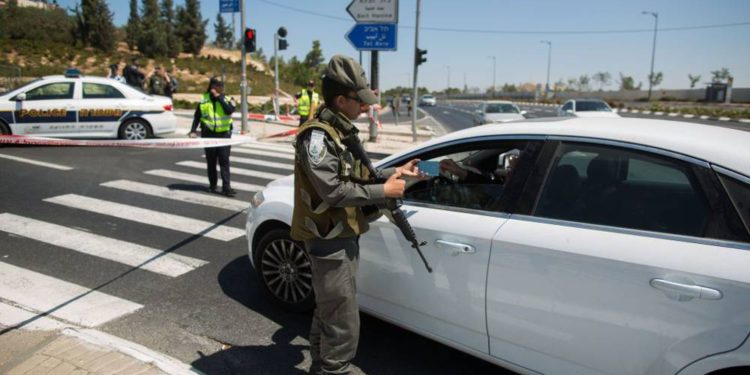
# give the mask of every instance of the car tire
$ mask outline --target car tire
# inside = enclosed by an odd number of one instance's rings
[[[121,125],[118,131],[118,139],[135,140],[140,140],[152,137],[152,132],[149,124],[143,120],[139,119],[134,119],[125,122]]]
[[[6,124],[2,121],[0,121],[0,135],[11,135],[11,131],[8,125]]]
[[[299,312],[311,311],[315,305],[312,283],[312,273],[310,259],[302,243],[290,239],[289,229],[278,228],[270,231],[261,238],[254,252],[254,262],[256,274],[262,291],[269,296],[274,303],[287,310]]]

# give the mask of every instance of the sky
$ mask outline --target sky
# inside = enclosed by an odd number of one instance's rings
[[[418,70],[418,84],[432,90],[441,90],[447,87],[478,87],[483,90],[493,85],[493,71],[496,85],[531,82],[545,85],[547,70],[548,47],[542,40],[552,42],[550,83],[600,72],[610,72],[613,82],[603,89],[616,89],[620,73],[633,77],[645,87],[650,69],[655,18],[641,11],[658,12],[658,27],[654,70],[665,75],[659,89],[681,89],[690,87],[689,74],[701,76],[701,83],[710,82],[711,71],[726,67],[735,78],[734,87],[750,87],[750,1],[746,0],[477,0],[421,0],[419,47],[428,51],[427,60]],[[258,44],[268,56],[273,53],[273,34],[282,25],[288,30],[289,49],[279,52],[286,60],[296,55],[301,60],[312,47],[313,40],[320,40],[325,59],[337,53],[359,59],[359,53],[344,37],[355,23],[345,9],[352,0],[245,0],[246,24],[257,30]],[[416,0],[400,0],[396,51],[380,52],[380,87],[386,89],[396,86],[411,86],[415,42]],[[209,39],[213,40],[213,27],[219,7],[219,0],[201,0],[202,17],[208,20]],[[125,24],[129,13],[129,0],[107,0],[117,26]],[[362,52],[363,64],[369,75],[370,52]],[[72,7],[78,0],[57,0],[61,6]],[[238,37],[240,33],[240,13],[234,17]],[[734,26],[694,28],[694,27],[739,24]],[[225,18],[231,21],[232,13],[224,13]],[[174,0],[176,5],[184,5],[184,0]]]

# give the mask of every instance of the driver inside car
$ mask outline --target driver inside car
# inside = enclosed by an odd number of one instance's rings
[[[449,158],[440,160],[440,171],[455,177],[459,181],[468,184],[500,184],[505,185],[511,176],[513,169],[517,164],[519,159],[520,152],[517,148],[498,155],[498,163],[494,171],[484,172],[472,166],[464,166]]]

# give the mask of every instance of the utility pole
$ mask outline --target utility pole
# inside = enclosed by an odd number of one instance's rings
[[[548,45],[548,58],[547,71],[547,75],[545,89],[545,98],[549,98],[549,94],[550,88],[549,83],[550,77],[551,55],[551,50],[552,42],[550,41],[543,40],[540,42]]]
[[[417,0],[416,12],[415,35],[415,56],[414,63],[413,86],[413,95],[411,100],[412,112],[412,138],[413,142],[417,141],[416,123],[417,117],[417,108],[416,103],[418,92],[417,81],[418,83],[418,64],[417,60],[419,55],[419,25],[421,5],[421,0]]]
[[[278,59],[278,50],[279,36],[277,31],[274,35],[274,61],[275,65],[274,70],[275,83],[274,100],[274,108],[277,119],[280,113],[279,100],[279,89],[280,91],[279,82]]]
[[[240,85],[241,105],[241,133],[244,134],[247,132],[247,87],[246,64],[246,55],[245,44],[243,41],[241,49],[241,81]],[[246,26],[245,11],[245,0],[240,0],[241,25],[242,35],[240,40],[244,40],[244,31]]]
[[[379,55],[378,51],[370,51],[371,57],[371,90],[378,90],[379,74],[379,66],[378,61]],[[375,118],[375,114],[374,107],[370,106],[369,142],[376,142],[378,134],[377,123]]]
[[[652,87],[654,75],[654,70],[655,52],[657,35],[658,25],[658,12],[642,11],[643,15],[649,14],[654,17],[654,29],[652,49],[652,53],[650,70],[650,74],[648,78],[649,82],[648,99],[650,102],[652,94]]]
[[[488,56],[489,59],[490,57],[493,61],[493,79],[492,92],[492,96],[494,99],[496,88],[496,56],[492,55],[494,56]]]

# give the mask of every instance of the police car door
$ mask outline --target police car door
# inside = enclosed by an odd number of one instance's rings
[[[508,214],[500,209],[503,196],[511,191],[497,180],[475,181],[471,183],[451,180],[446,173],[408,187],[402,206],[419,240],[427,243],[421,249],[434,272],[428,273],[418,255],[395,226],[384,217],[372,223],[370,231],[360,238],[359,302],[363,309],[382,314],[420,331],[426,332],[441,340],[483,353],[489,353],[485,309],[485,297],[487,270],[493,236],[507,220]],[[434,162],[446,158],[494,171],[498,165],[498,156],[506,149],[523,147],[523,141],[494,139],[449,146],[410,156],[393,164],[399,165],[414,157]]]
[[[79,115],[79,127],[81,136],[95,136],[105,134],[116,136],[119,124],[119,120],[123,114],[123,105],[125,100],[125,96],[122,92],[112,85],[102,82],[88,82],[84,81],[82,84],[82,94],[81,107]]]
[[[15,97],[14,123],[13,130],[14,134],[29,135],[60,136],[68,136],[77,132],[76,126],[77,122],[77,108],[74,98],[75,81],[61,81],[55,82],[43,83],[21,93]]]

